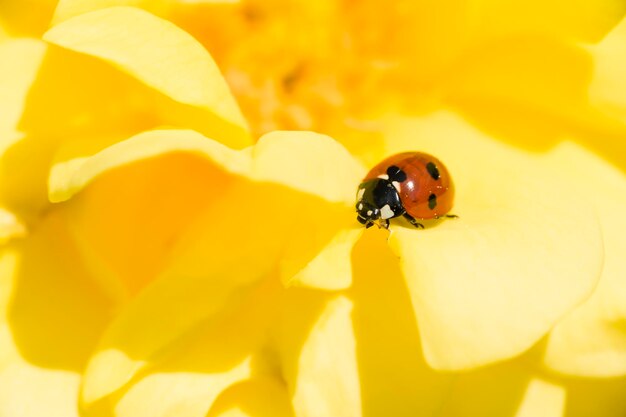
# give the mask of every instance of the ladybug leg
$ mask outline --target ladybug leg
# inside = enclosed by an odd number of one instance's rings
[[[435,218],[436,220],[442,218],[442,217],[449,218],[459,218],[459,216],[457,215],[451,214],[448,214],[440,216],[435,216]]]
[[[403,216],[406,219],[414,226],[417,228],[422,229],[424,229],[424,225],[418,222],[417,221],[417,220],[407,213],[404,213]]]

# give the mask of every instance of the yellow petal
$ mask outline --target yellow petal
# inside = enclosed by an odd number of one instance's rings
[[[15,243],[19,263],[13,274],[13,284],[9,314],[9,323],[17,345],[28,360],[42,366],[67,368],[80,371],[111,314],[112,303],[103,295],[87,273],[61,217],[54,213],[44,219],[26,239]],[[42,275],[48,278],[42,280]]]
[[[10,146],[23,137],[23,133],[20,132],[18,124],[27,99],[27,95],[36,77],[46,51],[46,45],[42,42],[30,39],[21,39],[0,43],[0,59],[3,63],[0,69],[0,153],[4,153]]]
[[[151,374],[134,384],[122,397],[116,405],[114,413],[115,417],[162,417],[176,415],[182,415],[190,417],[204,417],[219,393],[230,385],[248,377],[250,373],[248,363],[244,363],[224,371],[217,371],[211,374],[205,374],[187,371],[167,372]]]
[[[169,0],[59,0],[52,19],[52,26],[56,25],[63,21],[82,14],[102,9],[119,6],[125,6],[141,8],[155,14],[160,14],[166,11],[171,1]]]
[[[621,76],[626,70],[626,19],[624,19],[603,41],[596,45],[590,46],[589,49],[593,57],[595,65],[593,76],[589,89],[590,99],[592,103],[622,120],[626,120],[626,100],[624,100],[624,87]]]
[[[588,106],[588,87],[593,68],[593,62],[586,50],[561,40],[552,40],[539,37],[519,37],[494,40],[471,50],[452,66],[449,77],[444,77],[443,88],[446,102],[470,117],[476,125],[524,148],[545,149],[560,139],[564,132],[584,129],[580,127],[593,121],[593,115]],[[465,70],[458,71],[459,66]]]
[[[540,378],[533,378],[530,381],[524,393],[524,397],[517,410],[515,417],[558,417],[563,416],[567,394],[566,390],[563,387]]]
[[[440,410],[440,417],[464,416],[469,417],[499,417],[503,416],[518,417],[562,417],[566,408],[567,391],[562,385],[542,378],[532,364],[523,359],[517,360],[475,371],[456,375],[455,380]]]
[[[171,23],[139,9],[128,7],[113,7],[84,14],[70,19],[52,28],[45,34],[44,40],[71,50],[100,58],[127,72],[149,86],[154,88],[178,102],[196,107],[214,114],[223,121],[226,141],[236,147],[241,147],[250,143],[246,125],[239,109],[215,63],[205,49],[191,36]]]
[[[564,378],[554,381],[566,388],[567,399],[565,416],[570,417],[584,417],[593,415],[611,417],[620,417],[626,414],[626,400],[623,394],[626,389],[626,381],[622,378],[592,379],[573,378],[571,379]]]
[[[354,265],[354,284],[347,294],[353,301],[352,317],[357,346],[357,355],[363,412],[363,416],[425,416],[436,415],[454,382],[454,375],[435,371],[427,365],[424,359],[418,329],[409,295],[396,258],[387,245],[387,232],[369,229],[357,244],[351,257]]]
[[[285,282],[305,267],[348,221],[355,222],[346,205],[353,205],[354,186],[360,179],[363,170],[344,149],[327,137],[311,133],[273,134],[262,138],[256,146],[243,151],[234,151],[195,132],[169,130],[146,132],[97,153],[85,148],[85,142],[66,144],[52,170],[50,180],[50,198],[54,201],[65,200],[91,183],[67,208],[68,217],[85,257],[100,256],[102,265],[120,276],[131,293],[136,293],[166,267],[171,275],[179,274],[199,276],[210,274],[214,263],[206,262],[208,253],[224,262],[236,262],[246,252],[252,268],[268,270],[282,253],[288,253],[282,268]],[[256,224],[246,229],[247,239],[242,240],[236,228],[247,220]],[[287,238],[294,243],[287,249],[283,249]],[[345,285],[346,277],[335,279]],[[320,282],[320,286],[341,284]],[[344,253],[350,248],[342,244]]]
[[[320,245],[309,245],[310,250],[319,250],[319,254],[312,254],[310,262],[302,269],[298,271],[298,266],[302,259],[302,245],[294,245],[289,247],[296,248],[298,253],[292,253],[286,252],[281,261],[281,271],[286,286],[301,286],[332,290],[339,290],[349,288],[352,282],[352,270],[351,253],[354,246],[363,233],[364,228],[358,225],[354,228],[354,216],[351,212],[350,222],[353,223],[352,227],[347,226],[343,228],[324,246],[322,241]],[[312,236],[306,235],[306,240],[311,240]]]
[[[275,277],[254,287],[233,285],[226,277],[230,277],[230,270],[226,269],[218,276],[192,280],[182,277],[165,282],[161,281],[149,288],[123,312],[105,335],[102,345],[87,368],[83,389],[83,406],[89,409],[101,407],[102,403],[113,406],[117,416],[169,416],[173,411],[186,416],[204,417],[220,392],[232,384],[250,377],[252,357],[264,340],[267,327],[276,313],[283,291]],[[105,402],[96,400],[114,393],[130,381],[128,386]]]
[[[184,152],[197,154],[215,162],[228,172],[244,176],[256,181],[265,181],[279,184],[318,196],[332,202],[342,202],[352,204],[355,184],[361,179],[364,170],[341,145],[326,136],[309,132],[275,132],[262,137],[256,146],[240,152],[234,151],[195,132],[179,130],[158,130],[146,132],[94,154],[93,150],[85,148],[85,143],[71,144],[61,150],[50,176],[50,199],[54,202],[67,200],[98,176],[110,169],[139,160],[174,152]]]
[[[342,296],[328,299],[319,293],[294,289],[290,295],[284,315],[284,321],[277,334],[277,346],[279,350],[284,377],[289,388],[296,416],[308,417],[343,416],[361,416],[361,399],[356,350],[356,343],[351,316],[352,304],[350,300]]]
[[[620,0],[603,0],[591,2],[580,2],[574,3],[563,0],[544,2],[540,0],[529,0],[525,1],[517,0],[504,1],[492,0],[474,0],[469,2],[468,13],[474,28],[480,33],[496,33],[501,34],[520,33],[542,33],[557,37],[587,41],[597,41],[615,25],[619,22],[626,12],[626,5]]]
[[[111,313],[111,304],[89,279],[59,216],[53,214],[46,218],[31,235],[4,248],[0,261],[0,415],[37,416],[45,415],[78,416],[77,403],[81,373],[87,359]]]
[[[438,114],[423,120],[396,124],[389,134],[389,146],[395,151],[419,148],[438,157],[447,165],[456,184],[457,194],[453,211],[460,219],[445,221],[435,227],[419,230],[398,225],[390,235],[389,243],[400,259],[419,325],[426,359],[436,369],[466,369],[505,359],[519,354],[533,345],[561,318],[590,294],[600,274],[602,263],[602,243],[596,214],[591,206],[581,200],[576,182],[561,177],[560,173],[538,159],[492,140],[450,115]]]
[[[596,207],[602,227],[605,256],[601,279],[591,298],[559,322],[551,332],[547,343],[545,360],[548,366],[557,371],[563,373],[589,377],[614,377],[626,375],[626,300],[626,267],[623,261],[623,255],[626,251],[626,220],[619,214],[626,210],[626,176],[620,171],[581,148],[571,143],[565,143],[547,156],[549,163],[575,181],[582,192],[579,196]]]
[[[177,280],[172,279],[157,281],[129,304],[108,329],[86,370],[82,393],[82,401],[86,407],[100,399],[113,393],[121,388],[131,380],[135,374],[163,355],[164,350],[183,335],[204,320],[215,315],[230,304],[235,303],[249,291],[249,286],[238,286],[220,278],[224,276],[230,276],[230,271],[227,267],[218,275],[202,279],[181,277]],[[159,380],[172,381],[178,376],[166,374],[151,378],[147,378],[145,382],[136,385],[130,397],[126,397],[127,411],[135,411],[135,395],[141,397],[143,392],[161,387]],[[164,403],[169,400],[160,395]]]
[[[16,37],[29,37],[38,38],[47,29],[56,4],[56,0],[30,0],[21,2],[7,1],[0,2],[0,26],[5,26],[6,31]]]
[[[47,48],[45,43],[32,39],[19,39],[0,43],[0,60],[4,63],[0,67],[0,148],[2,177],[0,181],[0,198],[4,204],[22,217],[30,217],[48,203],[45,198],[44,177],[47,173],[48,162],[51,154],[46,140],[28,140],[28,130],[23,124],[23,118],[29,102],[32,100],[31,91],[42,66]],[[28,170],[23,170],[25,159],[31,164]],[[35,146],[37,152],[32,152]]]
[[[289,187],[313,194],[334,202],[345,202],[351,205],[354,199],[355,186],[364,174],[364,169],[339,143],[326,136],[311,132],[285,132],[273,132],[263,136],[253,150],[255,179],[283,184]]]
[[[283,382],[271,377],[258,377],[240,383],[233,386],[222,393],[214,405],[207,417],[261,417],[265,416],[280,417],[296,417],[291,407],[291,401]]]
[[[14,214],[0,207],[0,244],[4,244],[11,239],[17,237],[23,237],[27,234],[26,228],[15,216]]]

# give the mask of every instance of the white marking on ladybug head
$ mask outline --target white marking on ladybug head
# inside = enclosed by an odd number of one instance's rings
[[[389,180],[389,176],[386,174],[382,174],[377,177],[378,178],[386,180]]]
[[[362,200],[365,190],[365,188],[361,188],[358,190],[357,197],[357,201],[360,200]]]
[[[400,193],[401,189],[400,191],[400,183],[396,181],[393,181],[392,184],[395,188],[398,193]]]
[[[394,213],[391,209],[389,205],[386,205],[381,208],[381,219],[385,220],[394,217]]]
[[[372,210],[368,210],[367,213],[368,216],[371,216],[373,212]]]
[[[363,203],[359,203],[358,208],[358,210],[362,210],[363,208]]]

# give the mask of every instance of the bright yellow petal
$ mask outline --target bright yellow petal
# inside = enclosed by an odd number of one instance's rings
[[[22,1],[4,1],[0,2],[0,25],[5,27],[6,31],[17,37],[31,37],[38,38],[47,29],[56,4],[56,0],[26,0]]]
[[[125,71],[174,100],[212,113],[222,120],[222,127],[225,132],[219,139],[235,147],[243,147],[251,142],[244,119],[219,70],[207,51],[191,36],[171,23],[139,9],[128,7],[113,7],[84,14],[70,19],[52,28],[45,34],[44,39],[49,42],[75,51],[100,58]]]
[[[452,65],[449,76],[443,78],[444,101],[470,117],[476,125],[518,145],[528,149],[545,149],[560,139],[564,132],[582,130],[581,126],[593,122],[593,116],[588,106],[588,87],[593,69],[593,62],[587,51],[564,41],[547,39],[539,37],[519,37],[494,40],[473,49]],[[460,66],[464,71],[457,71]]]
[[[233,386],[222,393],[211,410],[207,417],[296,417],[291,406],[291,400],[286,389],[283,382],[271,377],[258,377],[240,383]]]
[[[172,0],[59,0],[52,19],[52,26],[56,25],[63,21],[82,14],[102,9],[119,6],[125,6],[141,8],[155,14],[160,14],[166,12]]]
[[[111,313],[111,304],[89,279],[59,216],[53,214],[45,219],[32,234],[4,249],[0,262],[0,414],[10,416],[40,416],[45,415],[78,416],[77,402],[82,369]]]
[[[51,156],[46,141],[39,141],[31,147],[27,138],[28,133],[22,124],[25,109],[30,98],[29,94],[44,60],[46,45],[40,41],[28,39],[6,41],[0,44],[0,59],[3,63],[0,67],[0,148],[2,177],[0,181],[0,197],[2,204],[10,208],[20,215],[26,217],[38,211],[46,203],[43,177],[47,166],[46,162]],[[24,159],[23,152],[27,147],[30,151],[37,146],[36,156],[29,152],[28,159],[32,169],[24,170]],[[19,164],[19,170],[14,169]]]
[[[559,322],[550,334],[548,341],[545,360],[549,367],[561,373],[590,377],[614,377],[626,375],[626,287],[624,257],[626,250],[626,219],[617,213],[626,211],[626,176],[622,173],[578,146],[569,143],[563,145],[548,155],[547,159],[550,164],[572,178],[583,192],[581,198],[595,205],[602,226],[605,256],[601,279],[597,288],[590,299]]]
[[[421,333],[425,356],[429,364],[438,369],[466,369],[505,359],[519,354],[533,345],[563,316],[590,295],[600,275],[603,251],[597,216],[592,207],[581,200],[576,182],[562,178],[559,172],[537,158],[491,140],[458,119],[445,114],[437,114],[428,119],[397,124],[389,133],[389,145],[394,151],[416,149],[432,153],[447,165],[456,184],[457,194],[453,212],[461,217],[421,231],[399,225],[394,227],[389,239],[390,245],[399,256]]]
[[[351,315],[353,302],[342,296],[328,299],[319,293],[294,289],[289,296],[283,322],[276,336],[277,349],[280,355],[284,378],[290,390],[295,413],[298,417],[361,416],[361,398],[356,351],[356,343]]]
[[[474,29],[480,33],[495,34],[540,33],[562,38],[586,41],[597,41],[615,25],[619,22],[626,12],[626,5],[621,0],[603,0],[590,2],[582,1],[573,2],[565,0],[561,0],[546,2],[539,0],[509,0],[505,1],[493,0],[473,0],[468,3],[468,12]]]

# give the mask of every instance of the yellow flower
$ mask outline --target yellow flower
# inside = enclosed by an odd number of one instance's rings
[[[596,146],[590,137],[623,138],[621,99],[602,84],[620,29],[586,52],[573,41],[598,41],[624,11],[609,0],[571,12],[561,1],[538,12],[539,2],[526,3],[520,11],[492,2],[437,6],[403,1],[382,13],[374,2],[348,4],[289,2],[214,4],[179,2],[61,0],[43,40],[14,38],[15,34],[38,34],[37,24],[22,32],[8,28],[0,46],[2,60],[0,133],[3,139],[0,199],[3,210],[1,276],[0,410],[7,415],[171,416],[565,415],[621,415],[624,411],[622,380],[581,382],[569,376],[620,377],[625,374],[623,250],[626,224],[618,218],[626,205],[624,174],[575,143],[581,142],[603,152],[621,148],[618,141]],[[354,192],[368,165],[390,153],[416,148],[438,155],[451,170],[458,190],[455,212],[461,219],[429,224],[422,232],[398,221],[390,232],[363,228],[354,220]],[[252,136],[215,63],[198,41],[164,17],[189,30],[215,54],[252,125]],[[591,62],[604,62],[597,83],[591,101],[586,96]],[[300,127],[320,130],[341,140],[310,132],[272,131]],[[250,138],[271,129],[255,143]]]

